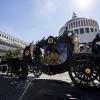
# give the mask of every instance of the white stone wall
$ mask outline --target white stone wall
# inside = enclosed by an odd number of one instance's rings
[[[21,50],[25,48],[26,45],[28,45],[28,43],[21,40],[12,36],[0,31],[0,49],[2,52],[0,52],[0,56],[4,56],[5,54],[5,51],[9,50],[10,48],[10,50],[18,48],[22,49]],[[4,51],[4,52],[3,52],[3,51]]]

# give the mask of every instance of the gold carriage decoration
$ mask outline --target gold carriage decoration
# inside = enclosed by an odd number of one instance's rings
[[[43,59],[44,64],[52,65],[56,65],[61,63],[60,56],[56,53],[58,52],[53,51],[45,55],[44,60]]]
[[[53,37],[51,36],[50,36],[47,41],[49,46],[50,46],[50,48],[51,50],[47,52],[44,56],[43,61],[44,64],[52,65],[56,65],[61,63],[60,57],[58,53],[57,53],[55,49],[55,45],[54,42],[55,42]],[[49,45],[50,44],[52,45]]]
[[[54,42],[53,38],[49,38],[48,41],[49,45],[50,44]]]

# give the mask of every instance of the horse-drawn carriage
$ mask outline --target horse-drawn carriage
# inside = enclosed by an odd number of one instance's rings
[[[72,56],[73,51],[74,47],[74,45],[72,41],[73,41],[71,36],[70,38],[69,36],[65,34],[59,37],[56,37],[50,36],[45,40],[46,39],[42,39],[42,40],[37,42],[36,45],[32,45],[32,44],[26,47],[24,51],[23,57],[28,64],[28,65],[32,67],[29,68],[33,68],[33,74],[36,76],[40,76],[42,72],[46,74],[51,75],[64,72],[64,71],[68,70],[68,67],[65,66],[67,66],[69,61]]]
[[[76,36],[75,38],[75,35],[68,33],[65,32],[64,34],[58,37],[49,36],[47,39],[44,39],[44,38],[36,43],[37,44],[30,43],[30,45],[26,46],[23,52],[23,56],[22,60],[15,58],[10,59],[10,63],[6,58],[6,61],[5,61],[8,65],[11,73],[15,73],[20,78],[26,78],[29,72],[29,71],[33,73],[35,77],[39,77],[42,73],[49,75],[53,75],[62,73],[67,71],[72,81],[73,82],[79,86],[90,89],[100,89],[100,49],[99,44],[95,44],[99,41],[100,41],[100,38],[99,33],[96,37],[92,42],[91,45],[91,51],[89,52],[79,53],[79,45],[77,41],[75,40],[78,40]],[[67,77],[66,75],[65,77]]]
[[[100,39],[94,39],[94,40],[91,46],[91,52],[81,53],[76,53],[74,52],[75,48],[75,44],[73,41],[74,38],[75,40],[75,36],[73,34],[69,36],[69,33],[65,34],[61,35],[63,36],[56,37],[50,36],[46,39],[42,39],[42,40],[37,42],[36,45],[30,45],[25,48],[23,58],[25,59],[25,63],[26,61],[29,67],[30,65],[30,69],[32,69],[34,76],[38,77],[39,76],[43,73],[47,74],[48,75],[53,75],[62,73],[68,71],[70,77],[72,81],[73,82],[79,86],[81,86],[85,88],[94,89],[99,89],[100,85],[100,57],[99,55],[100,53],[96,53],[97,48],[96,47],[96,42],[100,40]]]

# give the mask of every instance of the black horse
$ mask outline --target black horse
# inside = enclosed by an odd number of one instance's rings
[[[28,74],[28,68],[24,60],[23,59],[21,60],[18,58],[7,58],[3,61],[1,61],[0,65],[4,67],[3,68],[2,71],[2,72],[6,72],[8,76],[10,73],[10,76],[18,77],[22,79],[26,79]],[[6,66],[3,65],[8,65]]]

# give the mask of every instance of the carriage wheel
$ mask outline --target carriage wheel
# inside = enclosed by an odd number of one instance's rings
[[[74,57],[70,63],[69,70],[69,75],[71,79],[74,83],[82,88],[90,90],[99,90],[100,88],[100,71],[99,66],[94,63],[95,61],[96,60],[92,57],[85,54],[81,55],[80,53],[78,56]]]
[[[35,64],[33,68],[33,74],[36,78],[37,77],[41,76],[42,72],[40,68],[39,69],[39,64]]]
[[[20,79],[26,79],[28,75],[28,65],[26,64],[22,64],[22,63],[19,65],[18,76]]]

